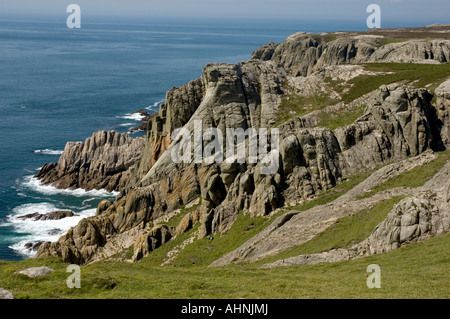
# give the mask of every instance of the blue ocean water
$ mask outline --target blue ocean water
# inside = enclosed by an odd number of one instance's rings
[[[141,19],[83,18],[82,29],[67,29],[64,17],[0,17],[0,260],[18,260],[32,256],[35,252],[25,249],[25,242],[47,240],[54,241],[82,218],[93,214],[100,199],[115,196],[104,191],[60,191],[48,186],[42,186],[32,177],[44,163],[56,162],[67,141],[83,141],[97,130],[116,130],[124,132],[139,122],[130,113],[142,108],[154,113],[165,96],[165,92],[200,76],[202,67],[209,62],[235,63],[249,58],[252,51],[269,42],[280,42],[292,33],[299,31],[319,32],[345,30],[364,30],[364,23],[307,23],[300,21],[269,21],[170,19],[155,18]],[[67,208],[80,216],[54,221],[21,221],[18,216],[35,212],[44,213]]]

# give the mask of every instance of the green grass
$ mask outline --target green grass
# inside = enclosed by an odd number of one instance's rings
[[[328,113],[322,112],[318,126],[326,127],[333,130],[339,127],[343,127],[350,124],[354,123],[358,118],[364,114],[365,105],[361,105],[350,109],[335,113]]]
[[[164,299],[183,298],[195,299],[204,298],[329,298],[449,298],[450,277],[448,271],[450,267],[450,233],[424,242],[409,245],[387,253],[344,262],[270,269],[260,269],[250,266],[237,266],[218,268],[196,267],[155,267],[142,263],[97,263],[81,267],[81,289],[68,289],[65,281],[70,274],[66,272],[66,265],[52,258],[35,260],[29,259],[19,262],[0,262],[0,287],[11,290],[17,298],[160,298]],[[47,277],[31,279],[23,275],[14,274],[16,270],[24,269],[33,266],[48,266],[56,271]],[[378,264],[381,268],[381,289],[368,289],[366,285],[367,276],[366,269],[369,264]]]
[[[333,90],[342,95],[341,101],[347,104],[364,95],[379,88],[381,85],[385,85],[397,82],[403,82],[413,85],[418,88],[424,87],[429,84],[428,89],[433,92],[439,84],[449,77],[450,71],[450,63],[436,64],[394,63],[369,63],[363,65],[367,71],[384,72],[391,72],[391,74],[367,75],[361,75],[354,78],[345,83],[327,78],[325,80]],[[321,110],[330,105],[336,104],[338,101],[331,98],[324,93],[320,93],[310,96],[301,96],[293,94],[283,96],[278,112],[275,127],[283,123],[296,116],[300,117],[313,111]],[[348,125],[354,122],[359,116],[363,115],[364,109],[364,104],[351,109],[337,113],[324,113],[320,114],[319,126],[334,129]],[[388,39],[380,39],[381,43],[389,43],[405,41],[408,39]],[[349,89],[344,93],[345,88]]]
[[[433,90],[442,82],[449,77],[450,71],[450,63],[436,64],[397,63],[370,63],[368,64],[364,64],[365,69],[369,71],[384,72],[394,72],[391,74],[383,74],[371,76],[369,75],[361,75],[352,79],[348,83],[352,84],[352,86],[348,92],[344,94],[342,98],[343,102],[348,103],[382,86],[380,85],[403,81],[407,83],[410,83],[414,81],[413,85],[418,88],[423,87],[428,84],[431,84],[430,90]]]
[[[271,256],[257,262],[258,265],[273,262],[280,259],[284,259],[304,254],[309,254],[318,253],[334,249],[347,247],[360,242],[367,238],[372,233],[376,226],[384,220],[389,212],[397,202],[398,203],[403,197],[394,197],[374,205],[371,209],[362,211],[357,214],[339,219],[336,223],[331,226],[321,233],[309,241],[282,252],[275,256]]]
[[[422,166],[416,167],[411,170],[390,179],[383,183],[373,187],[371,191],[364,194],[359,198],[367,198],[372,196],[378,192],[396,188],[401,187],[408,187],[415,188],[423,186],[426,182],[433,178],[438,171],[444,167],[446,163],[450,160],[450,149],[442,152],[437,152],[438,158]]]
[[[411,38],[395,38],[383,37],[385,38],[381,38],[377,39],[377,43],[379,47],[389,44],[394,43],[398,43],[405,42],[411,40]]]
[[[146,257],[141,260],[140,263],[144,263],[150,266],[160,266],[167,258],[167,254],[171,251],[177,246],[181,244],[190,237],[195,234],[198,229],[200,224],[198,222],[193,228],[186,232],[178,235],[177,237],[161,246],[153,251]]]
[[[222,256],[244,244],[247,240],[254,236],[268,226],[279,215],[274,215],[269,218],[260,216],[252,218],[250,216],[240,213],[237,218],[232,227],[229,231],[222,235],[218,234],[212,235],[207,238],[197,239],[191,244],[187,245],[186,248],[181,251],[171,264],[174,266],[189,267],[194,265],[197,266],[207,266]]]
[[[319,110],[329,105],[336,103],[337,101],[332,99],[327,95],[323,93],[319,93],[313,95],[307,96],[303,96],[292,94],[284,95],[278,110],[275,126],[276,127],[292,118],[296,116],[300,117],[315,110]]]
[[[275,218],[279,216],[282,212],[280,212],[269,217],[265,216],[251,217],[242,213],[239,214],[231,229],[224,234],[215,234],[201,239],[195,238],[193,242],[185,246],[170,263],[171,266],[179,267],[202,266],[207,266],[215,260],[227,253],[239,247],[246,241],[271,224]],[[179,235],[171,241],[159,247],[139,262],[152,266],[158,266],[167,260],[167,254],[176,247],[195,234],[199,228],[200,224],[198,222],[191,230]]]

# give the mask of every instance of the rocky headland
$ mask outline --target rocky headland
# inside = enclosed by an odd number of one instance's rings
[[[254,51],[250,59],[236,64],[206,64],[200,78],[167,92],[166,99],[157,113],[147,117],[146,137],[133,139],[127,134],[99,131],[84,142],[69,142],[57,163],[46,164],[36,176],[42,183],[61,188],[106,189],[120,192],[115,201],[101,202],[95,216],[83,219],[56,242],[41,243],[36,257],[58,256],[65,262],[81,264],[102,260],[132,249],[130,260],[138,261],[163,245],[190,231],[190,238],[173,251],[172,256],[195,239],[228,232],[240,213],[255,217],[282,213],[272,224],[240,247],[220,257],[211,265],[220,266],[241,261],[253,262],[308,241],[338,220],[394,196],[405,196],[365,241],[341,250],[279,261],[266,267],[348,259],[398,248],[405,244],[447,232],[450,227],[449,170],[448,164],[420,189],[398,189],[377,193],[369,198],[360,199],[364,191],[436,159],[435,153],[450,148],[449,121],[450,99],[450,25],[439,25],[421,28],[371,30],[366,32],[296,33],[279,44],[271,43]],[[171,155],[175,142],[171,140],[174,129],[184,128],[192,133],[197,120],[202,121],[203,129],[216,128],[225,132],[227,128],[280,129],[279,168],[274,174],[261,174],[262,163],[175,163]],[[301,213],[288,209],[293,205],[309,201],[332,189],[354,175],[369,171],[373,173],[359,185],[326,206],[319,205]]]

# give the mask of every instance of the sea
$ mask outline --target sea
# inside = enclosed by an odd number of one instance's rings
[[[20,260],[31,257],[36,253],[26,245],[42,241],[55,241],[83,218],[94,215],[98,201],[118,195],[104,190],[59,190],[51,186],[42,185],[34,176],[45,163],[58,161],[67,141],[83,141],[96,130],[113,130],[124,132],[139,124],[140,116],[132,113],[141,109],[153,114],[164,100],[166,91],[201,76],[202,67],[209,62],[235,63],[249,59],[252,51],[269,42],[281,42],[291,34],[299,31],[316,32],[366,30],[365,21],[329,21],[167,18],[156,17],[142,18],[83,16],[81,29],[68,29],[65,16],[43,16],[0,15],[0,260]],[[33,213],[47,213],[57,210],[72,210],[76,216],[54,221],[35,221],[18,217]],[[131,136],[141,136],[144,132],[134,132]]]

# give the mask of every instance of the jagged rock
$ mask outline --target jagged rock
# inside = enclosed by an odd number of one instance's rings
[[[36,221],[41,220],[59,220],[64,218],[76,216],[72,211],[54,211],[56,212],[45,213],[47,214],[33,213],[17,217],[19,219],[32,219]]]
[[[419,241],[446,233],[450,230],[450,210],[449,206],[450,182],[450,164],[448,164],[441,171],[418,192],[414,196],[408,197],[402,200],[390,211],[385,220],[378,225],[370,236],[365,240],[348,248],[342,248],[315,254],[297,256],[263,265],[263,268],[271,268],[283,266],[314,264],[325,262],[334,262],[367,256],[386,252],[400,247],[406,244]]]
[[[172,235],[168,228],[164,225],[160,225],[153,228],[146,234],[143,235],[136,240],[134,244],[134,253],[132,259],[135,262],[145,257],[152,251],[156,249],[171,239]]]
[[[433,152],[427,151],[416,157],[410,158],[384,166],[375,172],[364,181],[348,192],[329,204],[316,206],[303,212],[290,211],[276,219],[272,224],[235,250],[223,256],[214,262],[211,266],[222,266],[237,262],[253,262],[306,242],[329,227],[338,219],[369,209],[377,203],[395,196],[411,196],[416,190],[405,188],[379,193],[369,198],[360,198],[366,191],[414,168],[428,163],[437,158]],[[423,186],[426,191],[443,187],[450,181],[448,170],[450,166],[447,164],[447,170],[443,170],[428,183]]]
[[[256,59],[264,61],[267,61],[271,59],[272,58],[276,48],[277,48],[278,44],[276,43],[270,42],[269,44],[265,45],[260,48],[256,50],[252,53],[252,59]]]
[[[254,52],[252,58],[264,61],[270,60],[280,64],[295,76],[307,76],[322,67],[334,65],[355,64],[369,62],[423,63],[441,63],[450,61],[450,40],[440,39],[422,39],[406,41],[401,43],[391,43],[380,47],[377,40],[385,36],[365,34],[341,34],[337,33],[328,41],[320,34],[299,32],[288,37],[285,41],[278,45],[270,45],[264,46]]]
[[[43,184],[50,184],[58,188],[82,188],[86,190],[99,189],[105,189],[109,191],[117,191],[124,187],[131,172],[135,164],[141,157],[145,139],[141,138],[132,139],[129,135],[113,131],[108,132],[104,131],[98,131],[90,137],[86,139],[85,143],[79,142],[68,142],[58,162],[58,163],[45,164],[36,176]]]
[[[37,251],[40,246],[43,242],[44,241],[32,241],[34,242],[29,242],[25,243],[24,247],[29,250],[33,251]]]
[[[98,205],[96,211],[96,215],[99,215],[106,211],[111,205],[113,205],[112,201],[110,200],[102,200]]]
[[[436,104],[438,117],[440,121],[441,132],[440,132],[443,143],[446,148],[450,148],[450,80],[447,80],[441,84],[435,91],[436,97]]]
[[[0,299],[15,299],[15,297],[12,292],[9,291],[5,289],[1,288],[0,289]]]
[[[288,135],[282,142],[281,152],[283,175],[265,176],[259,173],[259,166],[207,165],[198,167],[194,164],[179,166],[172,162],[169,148],[161,157],[142,181],[140,187],[136,187],[123,195],[122,199],[95,218],[88,218],[89,222],[82,222],[64,236],[55,244],[42,243],[36,256],[59,255],[67,262],[89,262],[111,237],[138,227],[143,229],[148,222],[184,204],[188,203],[201,194],[202,202],[200,221],[202,225],[198,236],[204,236],[216,232],[225,232],[230,228],[240,211],[247,210],[252,216],[268,214],[284,202],[290,202],[308,198],[337,184],[342,176],[410,155],[416,155],[430,148],[440,135],[434,133],[431,123],[435,121],[431,112],[430,95],[427,91],[399,85],[390,85],[379,89],[374,96],[374,102],[367,107],[366,112],[356,123],[333,131],[323,128],[299,129],[296,135]],[[197,111],[202,111],[205,106],[203,102]],[[99,232],[101,226],[104,230]]]
[[[49,235],[54,235],[58,234],[62,232],[62,230],[60,229],[54,228],[56,229],[52,229],[47,232]]]
[[[147,111],[143,110],[139,110],[131,113],[132,114],[139,114],[142,116],[141,123],[141,124],[132,128],[127,131],[129,132],[144,131],[148,131],[149,127],[149,123],[151,120],[156,114],[149,114]]]
[[[450,61],[450,40],[411,40],[403,43],[394,43],[388,44],[376,50],[370,57],[369,62],[385,62],[408,63],[444,63]]]
[[[29,268],[19,271],[15,272],[17,273],[25,275],[31,278],[33,278],[45,276],[50,274],[55,271],[54,270],[50,268],[44,266],[40,267],[35,267]]]

